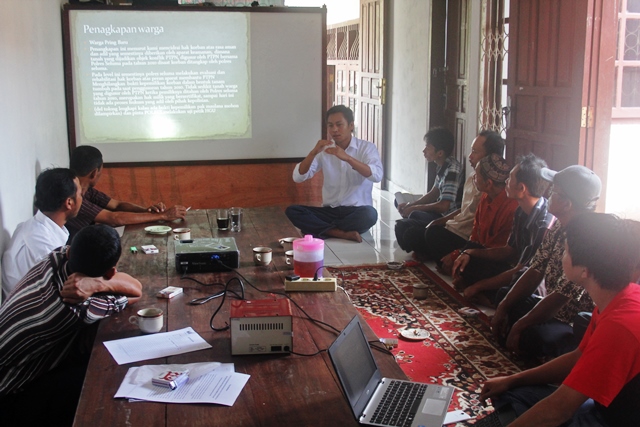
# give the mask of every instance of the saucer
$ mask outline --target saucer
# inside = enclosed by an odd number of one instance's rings
[[[153,234],[157,234],[161,235],[162,234],[166,234],[172,230],[171,227],[165,226],[150,226],[143,229],[148,233]]]
[[[400,330],[400,335],[406,339],[410,340],[414,340],[418,341],[423,340],[430,337],[430,336],[429,332],[423,329],[416,329],[410,328],[412,329],[405,329],[401,331]]]

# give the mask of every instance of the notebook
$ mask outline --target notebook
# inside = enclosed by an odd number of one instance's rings
[[[362,424],[384,426],[407,426],[442,427],[453,392],[452,387],[383,378],[374,358],[357,315],[355,316],[330,347],[328,353],[348,401],[357,420]],[[400,389],[401,396],[390,403],[385,403],[385,398]],[[393,418],[397,416],[405,417],[404,422]]]

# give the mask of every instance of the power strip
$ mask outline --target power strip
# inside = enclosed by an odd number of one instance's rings
[[[285,291],[313,291],[311,292],[330,291],[335,292],[337,289],[337,282],[336,278],[330,277],[326,278],[318,278],[317,280],[313,280],[313,278],[301,278],[297,280],[293,281],[289,280],[285,280]]]

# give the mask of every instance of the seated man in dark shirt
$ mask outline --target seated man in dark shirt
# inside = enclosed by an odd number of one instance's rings
[[[0,426],[25,425],[67,425],[71,425],[89,356],[81,351],[81,341],[90,324],[123,310],[127,303],[137,301],[141,294],[141,283],[132,277],[115,269],[121,254],[121,243],[116,231],[107,225],[93,225],[80,230],[70,245],[57,249],[33,267],[20,282],[0,310]]]
[[[94,188],[101,176],[103,165],[102,153],[97,148],[90,146],[79,146],[72,151],[69,168],[75,172],[83,189],[83,203],[76,217],[66,222],[66,226],[70,234],[69,242],[80,229],[94,223],[102,223],[114,226],[137,224],[157,221],[161,220],[168,221],[185,218],[187,208],[177,205],[169,209],[161,202],[146,208],[133,203],[120,201],[111,198],[105,194]]]
[[[614,427],[637,426],[640,414],[640,286],[631,282],[640,251],[640,239],[636,222],[617,218],[606,214],[587,213],[575,218],[566,227],[566,240],[562,266],[566,277],[586,290],[596,303],[592,319],[578,348],[538,367],[505,377],[500,377],[487,380],[480,395],[481,401],[490,398],[498,414],[509,410],[519,417],[509,426],[607,426]]]
[[[454,285],[464,292],[465,297],[487,306],[493,306],[496,293],[499,289],[512,283],[514,275],[526,266],[539,247],[546,232],[555,223],[555,217],[548,212],[548,201],[542,196],[549,183],[543,178],[541,172],[547,165],[544,161],[531,153],[520,158],[507,179],[505,190],[508,198],[516,200],[518,205],[514,218],[512,232],[506,245],[494,248],[468,248],[454,262]]]
[[[592,170],[580,165],[574,165],[557,172],[544,168],[541,175],[553,184],[553,191],[549,200],[549,210],[557,219],[551,229],[546,233],[540,246],[531,260],[527,269],[512,286],[498,292],[507,294],[502,299],[500,293],[495,300],[499,302],[492,320],[492,330],[499,340],[504,340],[508,349],[533,357],[555,357],[575,349],[579,343],[580,335],[574,328],[577,313],[593,311],[593,302],[585,290],[567,278],[562,269],[562,254],[565,242],[565,228],[574,219],[595,209],[601,190],[601,180]],[[543,283],[546,294],[541,299],[536,292]]]

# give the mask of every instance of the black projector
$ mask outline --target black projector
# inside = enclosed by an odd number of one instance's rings
[[[189,240],[175,241],[175,260],[176,270],[182,274],[191,273],[208,272],[227,271],[230,269],[239,267],[239,252],[234,237],[227,238],[200,238]]]

